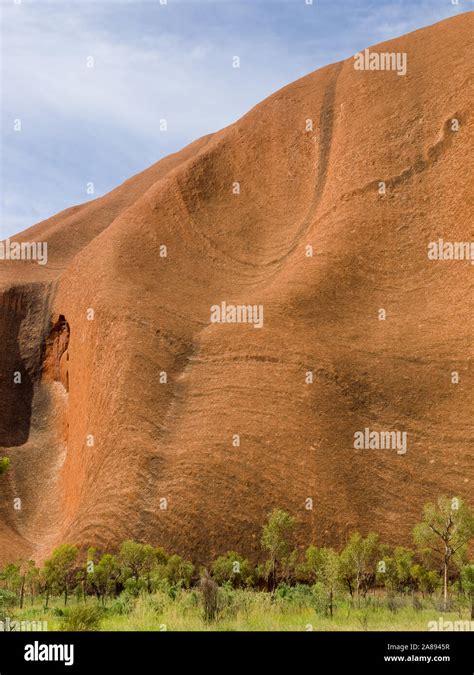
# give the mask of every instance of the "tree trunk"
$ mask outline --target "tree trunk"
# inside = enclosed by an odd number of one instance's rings
[[[448,589],[448,564],[446,559],[444,560],[443,591],[443,608],[445,612],[447,611]]]
[[[24,578],[23,578],[20,591],[20,609],[24,608],[23,607],[24,595],[24,590],[25,582]]]

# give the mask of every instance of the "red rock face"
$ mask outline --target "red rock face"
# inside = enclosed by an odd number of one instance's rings
[[[472,80],[472,13],[463,15],[370,49],[407,55],[407,73],[355,70],[353,58],[321,69],[273,94],[236,123],[161,161],[102,198],[68,210],[24,232],[18,241],[48,241],[48,265],[12,261],[0,263],[0,331],[5,348],[0,358],[0,447],[11,459],[11,470],[0,479],[0,547],[2,561],[23,555],[41,560],[62,541],[112,548],[128,537],[162,546],[202,562],[231,548],[257,558],[261,525],[275,505],[297,516],[299,544],[339,544],[351,530],[377,530],[390,543],[408,543],[424,502],[441,494],[471,496],[473,474],[468,455],[472,410],[472,266],[469,260],[430,260],[427,253],[431,241],[472,242]],[[406,432],[407,451],[354,447],[354,433],[366,430]],[[262,307],[264,324],[257,330],[251,322],[210,322],[212,305]]]
[[[68,370],[69,354],[68,350],[70,335],[70,327],[63,315],[60,315],[54,325],[46,341],[46,348],[42,364],[43,380],[61,383],[66,393],[69,389],[68,376]]]

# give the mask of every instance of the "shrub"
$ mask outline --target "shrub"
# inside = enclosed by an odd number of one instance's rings
[[[11,609],[17,604],[17,595],[13,592],[8,590],[4,590],[0,589],[0,621],[5,621],[7,617],[13,618]]]
[[[0,475],[1,475],[6,472],[9,468],[10,464],[10,458],[6,457],[0,457]]]
[[[189,587],[191,583],[194,568],[193,564],[177,555],[171,555],[164,567],[164,577],[171,585]]]
[[[7,590],[0,589],[0,611],[12,608],[17,604],[17,596],[14,592]]]
[[[212,566],[212,576],[219,585],[229,582],[235,589],[246,585],[251,585],[251,576],[252,572],[250,562],[238,554],[234,551],[229,551],[223,556],[218,557],[214,562]]]
[[[154,595],[145,597],[144,600],[146,607],[158,615],[162,614],[170,602],[170,597],[162,593],[155,593]]]
[[[176,609],[181,616],[186,616],[190,613],[194,613],[195,610],[200,606],[201,602],[201,594],[196,590],[192,590],[188,592],[186,591],[181,593],[179,598],[179,602],[176,603]]]
[[[103,613],[100,607],[96,606],[92,607],[84,606],[77,606],[66,610],[64,619],[60,629],[62,631],[72,631],[76,632],[81,631],[98,631],[100,628],[100,624]]]
[[[247,619],[249,615],[251,610],[251,609],[257,605],[261,594],[257,592],[239,589],[239,590],[234,591],[233,604],[234,614],[236,615],[240,613],[244,614]],[[265,609],[261,610],[265,612]]]
[[[316,582],[312,587],[313,602],[313,606],[315,610],[318,615],[326,616],[329,611],[329,600],[328,595],[324,586],[321,582]]]
[[[401,599],[397,597],[394,593],[390,592],[389,592],[387,596],[387,606],[389,610],[393,613],[395,613],[401,609],[403,603],[402,603]]]
[[[218,588],[217,607],[217,612],[219,616],[231,619],[236,617],[239,607],[236,603],[236,593],[229,581],[222,586],[223,587]]]
[[[282,607],[286,607],[290,605],[300,608],[310,607],[314,607],[315,599],[313,591],[311,587],[300,584],[293,586],[286,584],[280,584],[276,589],[274,593],[275,602]]]
[[[420,601],[418,597],[414,594],[412,597],[412,605],[414,610],[417,611],[417,612],[422,610],[423,609],[423,605]]]
[[[124,591],[109,605],[108,611],[113,614],[123,615],[127,615],[131,613],[134,607],[134,600],[132,595]]]
[[[130,596],[136,598],[140,595],[141,592],[147,589],[147,584],[146,580],[142,579],[138,579],[131,577],[125,581],[123,585],[125,593]]]

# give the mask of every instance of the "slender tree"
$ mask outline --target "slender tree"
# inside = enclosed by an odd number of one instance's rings
[[[290,544],[290,539],[292,535],[295,523],[294,519],[291,515],[284,511],[279,509],[274,509],[269,515],[266,523],[263,528],[261,542],[262,546],[269,554],[269,562],[271,585],[272,589],[276,587],[279,577],[279,573],[284,569],[290,558],[292,548]]]
[[[450,564],[455,558],[463,555],[469,542],[474,536],[474,518],[468,506],[458,497],[451,498],[443,496],[438,499],[436,503],[427,503],[424,507],[423,520],[415,526],[413,535],[416,543],[421,546],[429,548],[433,553],[441,559],[443,572],[443,608],[445,612],[448,607],[448,581]]]
[[[329,612],[331,619],[333,618],[334,596],[337,587],[339,583],[340,569],[340,559],[338,554],[334,549],[325,547],[319,549],[318,563],[316,572],[316,576],[318,580],[323,586],[327,594]]]
[[[115,592],[116,586],[120,573],[120,568],[117,560],[114,555],[106,553],[101,557],[99,561],[94,567],[94,578],[93,582],[99,596],[104,604],[108,594],[111,595]]]
[[[376,575],[377,564],[380,560],[381,554],[378,535],[374,533],[369,533],[367,537],[362,537],[357,531],[350,538],[348,543],[342,552],[340,557],[341,577],[345,583],[351,595],[359,599],[361,594],[364,596],[375,581]]]

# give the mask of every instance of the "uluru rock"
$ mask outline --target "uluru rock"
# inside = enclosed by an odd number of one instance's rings
[[[128,538],[149,542],[201,562],[230,549],[258,558],[261,527],[269,510],[278,506],[296,516],[298,544],[339,545],[351,530],[378,531],[388,543],[408,543],[424,502],[443,494],[471,497],[473,472],[467,448],[472,438],[473,265],[466,259],[433,260],[427,254],[430,242],[472,242],[472,14],[464,14],[369,49],[373,52],[406,54],[408,71],[356,70],[354,58],[318,70],[271,95],[236,123],[164,159],[101,198],[64,211],[13,238],[19,242],[48,242],[48,262],[0,260],[0,454],[11,457],[11,467],[0,479],[0,555],[2,562],[23,556],[42,560],[61,542],[112,549]],[[406,432],[406,450],[354,447],[355,432]],[[231,309],[226,321],[211,321],[211,307]],[[257,329],[248,308],[262,308],[263,324]]]

